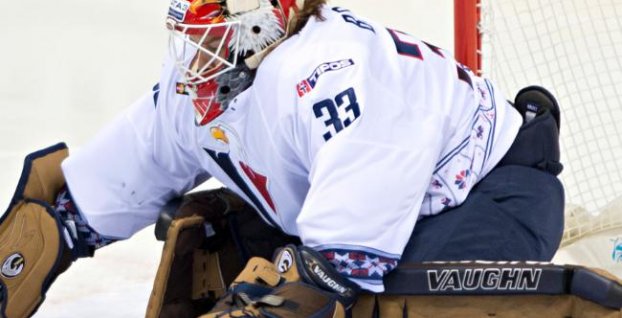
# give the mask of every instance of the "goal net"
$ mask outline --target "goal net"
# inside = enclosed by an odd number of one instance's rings
[[[497,83],[510,99],[520,88],[530,85],[539,85],[551,90],[558,99],[562,110],[561,131],[562,162],[565,167],[560,177],[564,183],[566,191],[566,227],[563,245],[569,244],[586,235],[615,228],[622,228],[622,155],[622,0],[455,0],[456,26],[456,55],[459,60]]]

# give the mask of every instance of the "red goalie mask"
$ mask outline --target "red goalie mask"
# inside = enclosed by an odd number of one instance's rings
[[[166,24],[171,33],[169,44],[175,63],[185,82],[188,92],[192,97],[197,116],[196,120],[199,125],[205,125],[223,112],[232,98],[250,86],[254,76],[254,69],[263,56],[262,52],[285,37],[288,24],[298,11],[297,3],[301,6],[304,0],[172,0],[170,6]]]

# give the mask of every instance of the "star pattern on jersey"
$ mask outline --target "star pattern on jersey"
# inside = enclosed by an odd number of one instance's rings
[[[478,90],[482,99],[485,100],[487,99],[487,93],[486,89],[485,89],[482,87],[478,85]]]
[[[86,220],[82,217],[73,201],[73,200],[67,188],[63,188],[59,193],[56,200],[56,212],[61,215],[62,221],[75,242],[78,239],[85,241],[87,245],[94,247],[96,249],[107,245],[115,241],[115,240],[103,237],[89,226]]]
[[[465,189],[467,185],[467,180],[471,173],[469,169],[468,169],[460,171],[460,172],[456,175],[454,183],[460,190]]]
[[[321,252],[337,270],[341,274],[347,277],[353,278],[364,279],[381,280],[383,276],[392,270],[397,266],[398,259],[383,257],[369,252],[346,250],[325,250]]]
[[[480,125],[479,125],[476,130],[477,131],[476,134],[477,138],[482,139],[484,134],[484,128]]]
[[[444,186],[443,185],[438,179],[434,179],[431,184],[431,186],[435,189],[440,189]]]

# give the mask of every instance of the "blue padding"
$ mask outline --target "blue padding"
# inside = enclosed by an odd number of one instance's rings
[[[594,272],[584,268],[577,268],[572,279],[571,288],[571,294],[575,295],[603,306],[616,309],[622,309],[622,285],[614,281],[604,277]]]

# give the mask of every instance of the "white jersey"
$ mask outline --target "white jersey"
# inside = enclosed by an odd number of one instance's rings
[[[223,114],[204,126],[195,125],[191,97],[178,93],[177,84],[182,81],[171,60],[166,60],[158,87],[138,101],[91,142],[64,162],[63,168],[75,201],[91,226],[103,235],[126,238],[155,221],[162,206],[173,197],[181,195],[210,176],[216,178],[253,205],[267,222],[289,234],[299,236],[304,244],[313,247],[342,262],[341,272],[367,289],[380,292],[383,286],[378,278],[395,266],[419,218],[439,213],[463,202],[474,185],[498,163],[512,143],[521,124],[521,118],[489,82],[475,76],[444,51],[413,37],[360,18],[343,9],[326,7],[323,11],[325,21],[310,20],[302,31],[279,45],[260,65],[254,84],[235,98]]]

